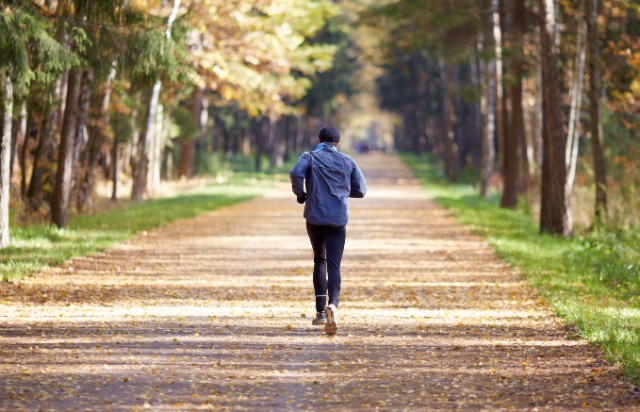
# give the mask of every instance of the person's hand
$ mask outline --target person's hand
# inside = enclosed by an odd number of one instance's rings
[[[304,194],[300,196],[297,196],[297,202],[300,204],[304,204],[306,200],[306,194]]]

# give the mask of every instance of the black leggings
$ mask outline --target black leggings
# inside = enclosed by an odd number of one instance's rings
[[[323,312],[327,302],[327,292],[329,299],[329,303],[338,306],[341,280],[340,268],[346,236],[346,230],[345,226],[338,227],[314,225],[307,222],[307,232],[310,239],[314,254],[314,262],[313,281],[316,297],[316,308],[318,312]]]

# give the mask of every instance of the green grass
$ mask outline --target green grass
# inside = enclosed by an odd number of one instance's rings
[[[402,155],[403,161],[411,168],[426,190],[436,201],[452,211],[462,223],[484,237],[502,259],[521,270],[529,281],[536,286],[552,308],[567,324],[575,326],[579,335],[602,349],[610,361],[621,365],[626,375],[635,380],[640,380],[640,245],[640,230],[603,230],[568,239],[540,234],[537,223],[525,210],[507,210],[499,208],[499,199],[495,194],[486,199],[481,198],[471,179],[463,177],[463,183],[451,184],[446,182],[439,166],[430,158],[420,158],[414,155]]]
[[[114,210],[91,215],[78,216],[71,219],[67,228],[63,229],[42,225],[12,228],[10,246],[0,250],[0,277],[4,281],[11,281],[36,272],[47,266],[58,265],[71,258],[102,251],[138,232],[151,229],[176,220],[193,217],[203,212],[250,199],[263,193],[266,188],[271,187],[278,176],[254,175],[250,178],[243,174],[237,175],[231,178],[229,183],[213,185],[187,190],[178,196],[137,203],[127,203]]]

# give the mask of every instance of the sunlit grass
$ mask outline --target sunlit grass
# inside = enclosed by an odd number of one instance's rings
[[[176,220],[193,217],[201,213],[250,199],[261,194],[273,185],[274,177],[256,175],[249,177],[241,174],[232,178],[227,183],[189,189],[176,196],[137,203],[127,203],[114,210],[91,215],[77,216],[72,218],[67,228],[61,229],[52,226],[36,225],[12,229],[10,246],[0,251],[0,275],[3,281],[11,281],[36,272],[47,266],[58,265],[70,258],[103,251],[138,232],[151,229]]]
[[[640,258],[640,234],[638,230],[617,231],[613,230],[595,232],[569,239],[540,234],[536,220],[523,210],[506,210],[500,208],[496,194],[486,199],[481,198],[471,179],[462,179],[464,183],[448,184],[433,160],[405,154],[403,158],[423,184],[426,190],[436,201],[455,213],[464,224],[486,239],[502,259],[520,269],[528,280],[537,287],[554,311],[570,325],[575,326],[580,336],[601,347],[611,362],[622,365],[626,375],[640,381]]]

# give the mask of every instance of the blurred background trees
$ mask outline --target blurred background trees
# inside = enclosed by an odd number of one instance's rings
[[[2,122],[0,217],[0,247],[8,244],[8,212],[26,219],[45,218],[64,228],[70,213],[88,213],[96,207],[96,187],[107,187],[113,199],[125,196],[138,201],[157,192],[164,181],[217,173],[226,161],[256,171],[279,166],[312,147],[320,126],[331,123],[342,129],[346,146],[429,153],[443,163],[443,173],[451,182],[477,176],[478,189],[485,197],[497,192],[502,208],[529,207],[540,217],[540,230],[570,236],[576,225],[633,224],[640,195],[640,147],[638,143],[640,96],[640,5],[630,0],[369,0],[105,0],[4,0],[0,6],[0,79]]]
[[[363,23],[386,30],[381,37],[382,56],[377,60],[384,71],[377,79],[381,106],[395,114],[394,130],[395,144],[399,150],[430,152],[442,161],[444,174],[453,182],[466,170],[479,177],[479,191],[486,196],[491,186],[500,194],[502,208],[536,208],[541,231],[564,235],[573,234],[575,222],[595,228],[605,220],[610,224],[637,224],[639,144],[637,131],[640,119],[640,65],[640,5],[636,2],[621,0],[542,0],[426,1],[398,0],[370,8],[363,13]],[[616,206],[611,208],[610,193],[615,193]]]

